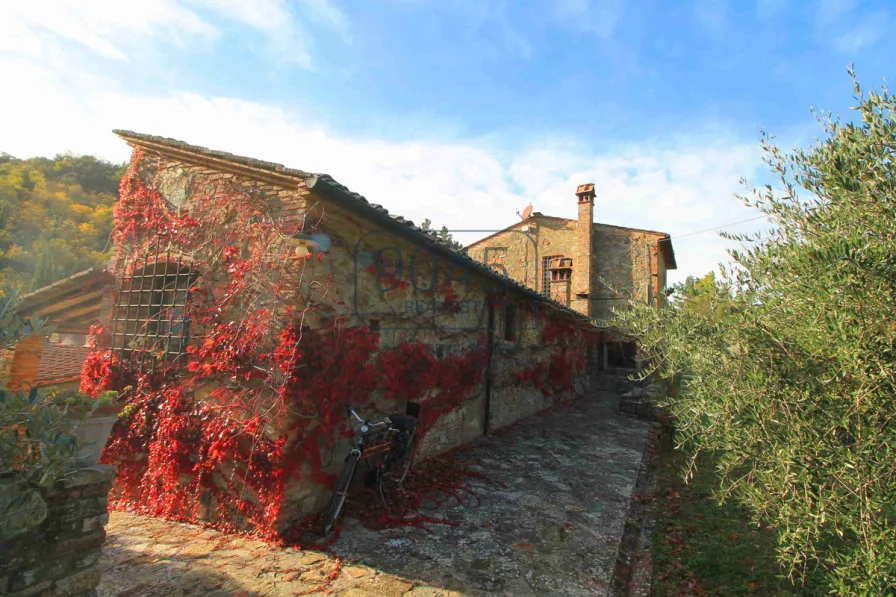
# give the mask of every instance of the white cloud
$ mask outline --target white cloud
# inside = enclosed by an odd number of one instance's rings
[[[872,45],[884,36],[888,28],[888,18],[886,14],[880,13],[870,16],[843,34],[838,36],[834,40],[834,46],[840,52],[846,54],[854,54],[867,47]]]
[[[348,18],[329,0],[254,0],[250,2],[243,0],[186,0],[192,4],[203,7],[261,32],[269,39],[273,52],[279,57],[294,62],[303,67],[310,68],[312,64],[311,56],[308,47],[308,35],[294,11],[298,10],[303,18],[313,23],[337,32],[345,42],[350,42]]]
[[[335,6],[331,0],[298,0],[298,2],[304,9],[312,21],[327,27],[342,34],[346,41],[349,41],[348,34],[349,23],[347,18],[343,12]]]
[[[556,0],[553,4],[556,17],[578,30],[586,32],[592,32],[602,39],[607,39],[612,36],[621,17],[624,7],[622,0]]]
[[[814,11],[816,35],[819,39],[831,44],[836,51],[848,55],[854,55],[882,39],[892,27],[891,13],[883,9],[872,11],[858,9],[856,0],[818,0]]]
[[[151,2],[122,2],[115,0],[96,0],[80,2],[67,2],[55,0],[34,0],[25,3],[15,2],[5,6],[6,15],[0,32],[15,38],[28,40],[29,53],[33,54],[41,51],[40,35],[49,33],[80,45],[105,58],[120,60],[127,60],[135,45],[150,40],[160,40],[182,47],[188,44],[204,43],[216,39],[218,31],[195,13],[182,6],[175,0],[155,0]],[[3,49],[13,49],[10,45]]]
[[[517,221],[516,213],[532,201],[537,211],[562,217],[576,217],[575,186],[585,182],[596,182],[598,196],[595,214],[597,222],[665,231],[675,236],[756,216],[732,197],[741,176],[753,177],[760,165],[757,142],[738,143],[723,131],[709,131],[701,136],[661,141],[648,140],[627,145],[583,146],[564,139],[546,139],[527,147],[508,149],[480,139],[404,142],[340,136],[310,124],[309,115],[263,103],[174,92],[150,96],[131,93],[95,76],[36,68],[26,59],[0,59],[0,69],[17,82],[18,93],[0,95],[0,127],[4,132],[1,150],[23,158],[71,150],[122,162],[129,156],[126,144],[110,133],[113,127],[172,137],[192,143],[277,162],[305,170],[328,173],[357,192],[419,223],[425,218],[453,229],[498,229]],[[710,233],[686,238],[675,244],[680,269],[672,280],[711,270],[724,256],[725,242]],[[464,243],[483,235],[456,235]]]
[[[59,0],[34,0],[9,4],[0,26],[0,51],[35,57],[60,52],[60,41],[73,43],[101,58],[124,61],[155,52],[170,45],[180,49],[204,50],[221,37],[222,32],[210,19],[221,18],[238,23],[263,35],[278,58],[310,69],[312,62],[308,47],[309,34],[301,27],[299,17],[338,32],[347,42],[349,25],[345,15],[328,0],[298,0],[294,3],[284,0],[156,0],[146,2],[124,2],[117,0],[89,0],[78,2]]]

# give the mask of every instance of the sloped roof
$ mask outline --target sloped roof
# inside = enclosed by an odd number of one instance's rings
[[[425,245],[435,253],[443,256],[487,278],[500,282],[503,286],[534,300],[564,312],[578,319],[592,321],[588,317],[531,289],[471,258],[434,234],[424,230],[400,215],[390,213],[384,206],[371,202],[361,194],[352,191],[327,174],[313,174],[274,163],[189,144],[179,140],[116,129],[114,133],[132,145],[170,155],[189,161],[225,165],[238,168],[245,175],[251,178],[261,173],[268,174],[284,183],[303,181],[307,188],[320,192],[341,205],[418,243]]]
[[[90,268],[27,294],[21,296],[14,310],[22,316],[36,315],[48,318],[50,323],[61,333],[87,333],[89,326],[96,322],[101,315],[102,305],[102,298],[113,276],[108,271],[100,268]]]

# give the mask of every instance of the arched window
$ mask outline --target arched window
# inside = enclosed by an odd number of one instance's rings
[[[136,365],[141,368],[148,362],[154,367],[157,361],[173,361],[185,354],[190,328],[188,305],[190,290],[197,277],[196,272],[180,261],[164,260],[146,265],[123,277],[113,315],[112,349],[119,353],[121,363],[125,366]]]

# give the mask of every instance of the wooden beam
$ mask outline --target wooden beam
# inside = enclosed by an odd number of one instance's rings
[[[106,291],[106,288],[102,288],[88,293],[80,292],[70,297],[43,308],[37,308],[36,312],[42,316],[47,316],[67,309],[95,299],[101,298]],[[99,309],[99,303],[95,306]]]
[[[95,311],[98,315],[101,311],[102,306],[100,303],[96,303],[67,312],[58,313],[56,319],[61,323],[67,321],[75,320],[79,316],[84,315]],[[53,323],[54,318],[50,318],[49,324]]]
[[[22,312],[29,311],[40,305],[44,305],[63,296],[68,296],[75,292],[83,292],[101,283],[106,284],[111,278],[111,274],[103,270],[97,270],[91,268],[36,290],[20,297],[20,303],[17,307],[17,311]]]
[[[88,334],[91,323],[78,324],[64,323],[54,326],[53,330],[54,333],[65,334]]]

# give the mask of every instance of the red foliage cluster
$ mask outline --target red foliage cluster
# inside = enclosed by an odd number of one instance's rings
[[[209,325],[202,344],[187,346],[187,352],[193,357],[187,365],[188,372],[209,376],[224,375],[234,382],[266,377],[266,373],[254,366],[259,360],[257,348],[270,324],[271,313],[269,309],[262,309],[245,315],[241,322],[216,322],[218,312],[218,308],[209,308],[206,315],[201,321]]]
[[[82,367],[81,376],[80,391],[90,396],[95,396],[104,391],[115,389],[117,385],[117,356],[108,351],[89,352]],[[98,348],[108,343],[109,336],[103,326],[95,325],[90,328],[88,338],[91,347]]]
[[[376,265],[372,265],[365,268],[365,271],[376,274],[381,282],[384,283],[383,291],[401,290],[405,290],[412,285],[406,280],[401,279],[395,275],[397,273],[385,271]]]
[[[440,359],[436,358],[427,347],[421,344],[403,342],[397,346],[381,352],[377,360],[381,386],[387,398],[408,401],[419,401],[427,407],[422,408],[419,433],[421,438],[429,431],[441,416],[459,407],[474,391],[481,382],[483,373],[488,361],[488,355],[483,344],[460,355],[453,355]]]
[[[447,280],[442,289],[443,297],[442,307],[446,312],[455,314],[461,312],[462,308],[457,294],[451,282]]]
[[[266,536],[273,538],[272,522],[277,520],[286,472],[283,437],[273,442],[263,436],[260,417],[237,423],[213,411],[210,406],[188,397],[182,384],[160,385],[158,392],[136,391],[128,417],[114,429],[104,453],[104,461],[116,464],[118,475],[113,507],[138,513],[185,521],[191,521],[213,515],[221,529],[237,530],[237,523],[244,521]],[[213,497],[218,513],[199,513],[204,492]]]
[[[177,234],[188,228],[194,227],[199,223],[194,219],[170,209],[161,194],[157,189],[144,185],[140,179],[136,168],[130,168],[120,182],[120,196],[127,200],[117,202],[113,214],[115,221],[114,240],[121,241],[137,238],[144,231],[151,230],[161,235]],[[133,164],[139,163],[140,153],[138,149]]]

